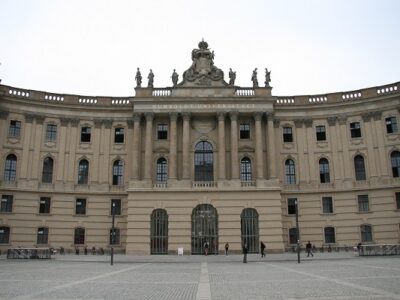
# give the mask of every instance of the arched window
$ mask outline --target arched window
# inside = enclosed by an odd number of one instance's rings
[[[6,160],[4,172],[4,180],[7,181],[15,181],[16,177],[17,158],[14,154],[9,154],[6,158]]]
[[[192,254],[204,254],[204,247],[207,242],[208,245],[208,253],[213,254],[218,254],[218,218],[217,211],[212,205],[208,204],[200,204],[194,208],[192,214]]]
[[[366,180],[366,178],[365,165],[363,156],[359,155],[358,155],[354,157],[354,163],[355,173],[356,179],[357,181]]]
[[[111,227],[110,232],[110,242],[109,240],[110,245],[119,245],[120,243],[120,229],[118,228],[114,228],[114,231]]]
[[[323,183],[328,183],[330,182],[330,178],[329,163],[327,159],[325,158],[321,158],[319,161],[320,178],[320,182]]]
[[[252,179],[252,173],[251,162],[249,158],[248,157],[244,157],[241,161],[241,181],[251,181]]]
[[[156,168],[157,166],[156,181],[159,183],[164,183],[167,181],[168,175],[168,169],[167,160],[164,158],[162,157],[157,160]]]
[[[295,167],[294,161],[291,159],[287,159],[285,162],[285,176],[286,184],[296,184]]]
[[[86,159],[82,159],[79,163],[78,176],[78,184],[88,184],[88,177],[89,167],[89,163]]]
[[[123,175],[124,173],[124,168],[123,161],[121,160],[116,160],[113,165],[113,175],[112,184],[115,185],[123,185],[124,183]]]
[[[251,253],[259,253],[259,231],[258,218],[258,214],[256,210],[252,208],[247,208],[242,210],[241,217],[241,235],[242,245],[247,244],[248,252]]]
[[[205,141],[200,141],[202,142],[197,143],[195,147],[195,158],[194,156],[195,164],[195,181],[213,181],[213,148],[210,143]]]
[[[393,151],[391,154],[391,162],[393,177],[400,177],[400,152],[398,151]]]
[[[168,217],[167,212],[163,209],[154,209],[151,215],[151,254],[168,254]]]
[[[76,245],[80,245],[85,244],[85,229],[83,228],[77,227],[79,228],[75,228],[74,233],[74,244]]]
[[[10,232],[10,228],[5,226],[1,226],[3,227],[0,227],[0,244],[9,244]]]
[[[294,245],[292,244],[297,244],[297,228],[289,228],[289,244]]]
[[[325,227],[324,230],[324,239],[326,244],[335,243],[335,228],[333,227]]]
[[[39,227],[37,231],[37,244],[48,244],[48,228],[46,227]]]
[[[52,183],[53,175],[53,159],[50,157],[46,157],[43,162],[42,178],[42,182],[45,183]]]
[[[373,241],[372,236],[372,229],[371,225],[367,224],[364,224],[360,226],[361,240],[361,242],[371,242]]]

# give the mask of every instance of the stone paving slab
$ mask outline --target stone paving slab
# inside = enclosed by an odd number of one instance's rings
[[[101,257],[102,261],[95,260],[90,256],[80,256],[78,262],[73,255],[49,260],[0,260],[0,299],[182,299],[298,299],[307,300],[354,299],[359,300],[372,299],[376,300],[393,299],[400,299],[400,257],[340,257],[303,259],[300,265],[296,260],[282,260],[282,255],[261,260],[258,256],[250,256],[249,263],[243,264],[240,255],[228,257],[220,256],[203,256],[185,257],[165,256],[161,259],[157,257],[116,257],[115,265],[111,267],[106,257]]]

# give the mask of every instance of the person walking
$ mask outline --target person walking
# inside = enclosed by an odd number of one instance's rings
[[[265,250],[266,246],[263,242],[262,240],[260,244],[261,253],[261,257],[265,257]]]
[[[226,241],[225,248],[225,255],[228,255],[229,245],[228,241],[227,243]]]
[[[310,253],[312,257],[313,256],[312,249],[312,245],[309,240],[308,243],[306,245],[307,257],[311,256],[310,255]]]
[[[204,248],[205,256],[207,256],[208,255],[209,245],[207,241],[204,243]]]
[[[243,259],[243,263],[247,263],[247,258],[248,248],[246,243],[243,244],[243,250],[242,248],[243,252],[243,256],[244,254]]]

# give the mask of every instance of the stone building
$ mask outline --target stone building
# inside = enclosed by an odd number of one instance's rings
[[[210,252],[222,251],[227,241],[233,251],[240,251],[242,242],[247,242],[250,252],[259,252],[259,241],[265,241],[268,252],[281,252],[297,243],[295,216],[298,207],[300,241],[304,244],[309,240],[318,247],[325,246],[338,247],[353,246],[360,242],[390,244],[400,241],[400,140],[398,124],[400,101],[400,83],[351,91],[308,96],[272,96],[268,72],[264,87],[259,87],[256,70],[253,74],[253,86],[248,89],[234,85],[235,75],[231,70],[229,84],[224,79],[224,73],[214,65],[214,54],[203,40],[191,53],[192,64],[179,83],[174,71],[172,88],[153,88],[154,74],[149,76],[148,87],[142,87],[142,77],[138,68],[135,96],[122,98],[64,95],[0,85],[0,190],[1,194],[0,227],[0,250],[18,246],[27,247],[108,247],[112,244],[119,250],[131,254],[152,254],[175,253],[180,246],[189,254],[201,254],[207,242]],[[115,232],[111,231],[112,209],[116,215]]]

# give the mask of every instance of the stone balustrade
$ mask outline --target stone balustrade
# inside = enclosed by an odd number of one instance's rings
[[[235,96],[254,97],[255,95],[255,90],[251,88],[237,88],[235,92]]]

